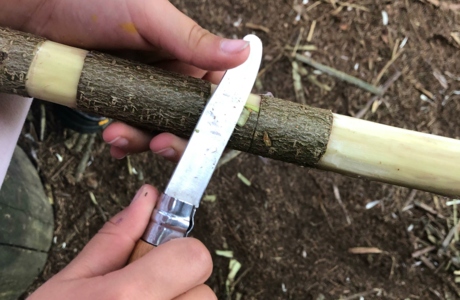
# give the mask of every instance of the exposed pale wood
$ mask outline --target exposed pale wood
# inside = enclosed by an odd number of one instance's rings
[[[326,154],[322,157],[319,164],[320,168],[358,177],[364,177],[369,179],[403,186],[410,182],[410,186],[419,189],[446,195],[456,196],[460,195],[460,140],[453,139],[397,128],[344,116],[334,115],[334,125],[332,129],[331,137]]]

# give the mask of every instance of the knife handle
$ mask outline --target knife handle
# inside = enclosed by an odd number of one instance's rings
[[[197,207],[163,193],[158,200],[148,225],[141,239],[137,242],[128,262],[130,263],[138,259],[155,247],[168,241],[177,238],[186,237],[192,229],[194,225],[194,215]]]
[[[155,247],[155,246],[146,242],[141,239],[139,240],[138,240],[134,248],[134,249],[129,258],[128,263],[129,264],[133,262],[142,257]]]

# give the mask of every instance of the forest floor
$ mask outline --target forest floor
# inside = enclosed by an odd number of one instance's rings
[[[208,283],[221,299],[460,299],[460,287],[455,282],[455,270],[460,270],[460,244],[454,239],[444,248],[442,244],[454,226],[453,207],[446,204],[450,199],[438,195],[297,166],[244,153],[217,169],[206,191],[209,201],[203,201],[197,214],[193,236],[204,242],[213,256],[214,270]],[[399,1],[355,0],[292,1],[242,0],[219,1],[201,0],[173,0],[174,4],[204,27],[219,35],[240,38],[249,33],[256,33],[264,42],[263,72],[256,83],[255,92],[262,93],[270,92],[280,98],[330,110],[337,113],[393,126],[460,139],[460,3],[434,0],[403,0]],[[92,237],[107,219],[123,208],[143,183],[150,183],[162,190],[170,177],[175,165],[149,153],[134,155],[119,161],[111,158],[107,147],[98,135],[91,156],[91,164],[86,170],[82,181],[76,183],[74,173],[83,153],[65,147],[64,141],[70,137],[53,117],[48,116],[45,141],[34,144],[23,137],[21,144],[29,154],[33,148],[37,156],[37,165],[47,190],[54,200],[55,225],[54,240],[44,272],[31,287],[31,291],[66,265]],[[384,96],[376,99],[368,92],[299,63],[309,74],[301,77],[300,93],[294,90],[292,49],[297,46],[297,53],[306,55],[323,64],[378,86],[391,81]],[[215,250],[231,250],[241,267],[232,285],[226,289],[226,282],[229,271],[229,258],[217,255]],[[250,187],[237,177],[239,172],[251,181]],[[29,132],[34,122],[26,122],[24,133]],[[355,253],[354,247],[367,247],[362,254]],[[97,206],[91,201],[90,192],[97,198]]]

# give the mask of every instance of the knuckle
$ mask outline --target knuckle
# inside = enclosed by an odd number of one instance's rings
[[[128,280],[119,285],[113,286],[109,289],[105,289],[104,293],[105,295],[105,299],[116,300],[120,300],[135,299],[139,296],[139,292],[142,287],[134,281]]]
[[[211,274],[213,266],[212,258],[207,248],[199,241],[195,239],[191,238],[187,238],[187,245],[186,250],[188,254],[189,262],[195,267],[202,273],[204,277],[208,278]]]
[[[202,294],[200,298],[204,300],[216,300],[218,299],[216,295],[212,289],[208,286],[207,285],[203,285],[202,288]]]
[[[195,51],[194,51],[200,44],[205,37],[209,34],[210,34],[209,31],[203,28],[199,25],[197,23],[193,23],[195,24],[190,28],[188,39],[188,43],[191,57],[190,56],[190,60],[192,60],[194,55],[195,55]]]

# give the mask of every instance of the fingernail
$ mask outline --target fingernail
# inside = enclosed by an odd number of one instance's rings
[[[109,144],[118,147],[123,147],[129,144],[128,140],[124,138],[119,136],[112,140],[107,143]]]
[[[137,192],[133,199],[132,199],[131,203],[132,203],[139,199],[143,193],[144,191],[144,186],[142,186]]]
[[[220,46],[222,51],[226,53],[233,54],[240,52],[249,46],[249,42],[244,40],[237,40],[225,39],[221,41]]]
[[[157,154],[163,157],[172,159],[173,158],[176,156],[176,151],[172,148],[166,148],[156,152],[154,153]]]

